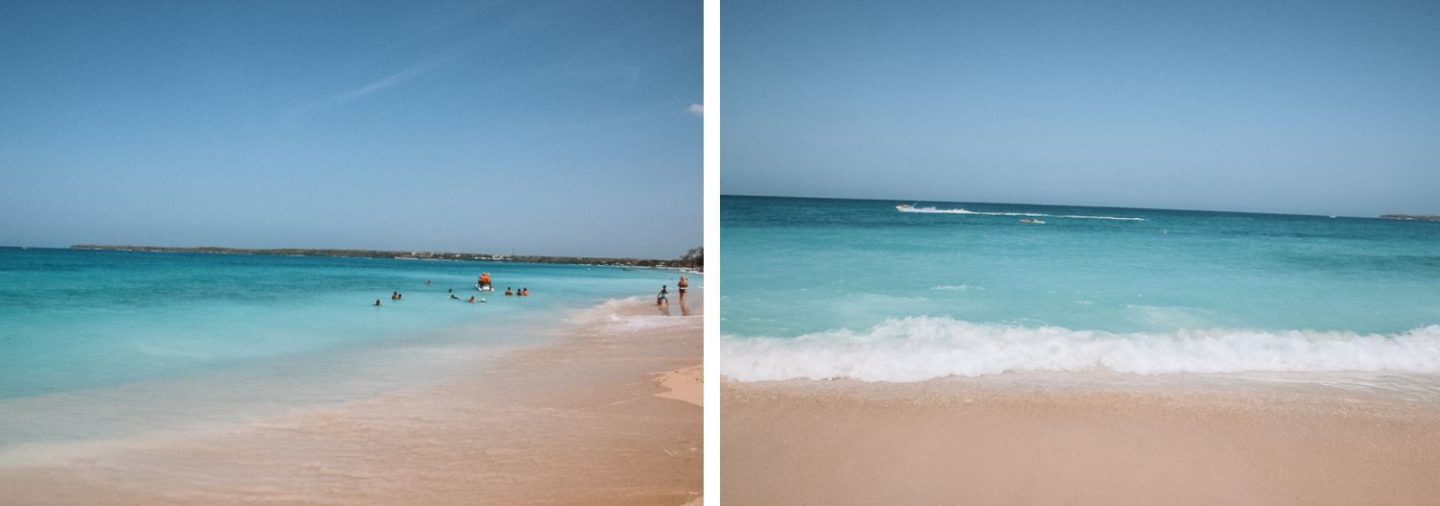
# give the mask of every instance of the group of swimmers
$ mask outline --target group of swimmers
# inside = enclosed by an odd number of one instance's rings
[[[476,287],[478,291],[494,291],[491,275],[487,272],[482,274],[477,280]],[[508,286],[504,293],[505,296],[517,296],[526,297],[530,296],[528,288],[515,289]]]
[[[467,302],[472,304],[477,303],[486,303],[487,301],[482,298],[477,300],[475,296],[471,295]],[[449,293],[449,298],[452,300],[462,300],[454,294],[452,289],[446,289]]]
[[[493,291],[492,281],[489,273],[487,272],[481,275],[477,281],[477,289],[481,291]],[[510,296],[528,297],[530,294],[528,287],[517,289],[508,286],[503,295]],[[486,299],[471,296],[465,301],[472,304],[477,303],[486,303]],[[392,293],[391,300],[397,302],[402,300],[404,295],[397,291]],[[450,300],[463,300],[453,293],[453,289],[447,289]],[[373,306],[382,306],[381,299],[376,299]],[[425,284],[427,287],[431,285],[431,281],[426,279]]]
[[[483,291],[492,291],[491,279],[489,273],[482,273],[477,282],[477,289]],[[683,305],[689,284],[687,277],[681,276],[677,284],[677,289],[679,296],[679,300]],[[507,287],[503,295],[508,296],[528,297],[530,293],[528,287],[524,287],[517,290],[512,287]],[[668,285],[662,285],[661,291],[657,294],[656,305],[668,305]],[[486,303],[485,299],[472,296],[466,301],[470,303]],[[404,295],[397,291],[392,293],[392,301],[401,301]],[[453,293],[453,289],[447,289],[451,300],[462,300]],[[382,305],[380,299],[376,299],[373,305],[378,307]],[[424,285],[428,286],[432,283],[427,279]]]
[[[390,294],[390,300],[395,301],[400,301],[400,298],[406,297],[398,291],[393,291]],[[374,302],[374,306],[380,306],[380,301],[378,297]]]

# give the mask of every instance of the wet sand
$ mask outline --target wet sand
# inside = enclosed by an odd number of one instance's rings
[[[1050,504],[1111,505],[1172,504],[1188,505],[1365,504],[1414,505],[1440,503],[1440,407],[1433,402],[1308,385],[1267,382],[1185,386],[1185,380],[1146,380],[1137,385],[1077,386],[1067,377],[1020,383],[978,379],[947,379],[905,384],[837,381],[722,383],[722,499],[726,505],[795,504]]]
[[[595,308],[589,315],[549,331],[558,333],[555,343],[520,349],[453,381],[415,391],[394,391],[368,400],[308,410],[246,424],[89,443],[60,452],[46,461],[0,467],[0,504],[632,504],[681,505],[698,498],[702,488],[702,409],[689,403],[656,396],[668,390],[655,381],[664,373],[693,366],[702,360],[702,318],[660,317],[653,306],[633,300]],[[699,296],[689,302],[698,315]]]
[[[658,378],[657,382],[665,391],[654,395],[658,397],[672,399],[703,407],[703,364],[698,364],[693,366],[666,372]]]

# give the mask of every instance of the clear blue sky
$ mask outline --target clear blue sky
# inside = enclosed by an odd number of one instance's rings
[[[1367,216],[1391,212],[1440,213],[1440,1],[1326,2],[1142,2],[806,1],[724,0],[722,16],[722,193],[737,194],[1101,205]]]
[[[702,8],[700,0],[456,2],[369,1],[280,1],[0,2],[0,245],[65,246],[75,243],[417,249],[529,254],[677,257],[702,242],[702,122],[698,103],[702,98]]]

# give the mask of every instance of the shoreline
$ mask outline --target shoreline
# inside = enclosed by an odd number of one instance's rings
[[[1407,504],[1431,504],[1440,493],[1440,410],[1440,403],[1379,392],[1355,392],[1311,383],[1196,381],[1194,377],[1140,378],[1073,374],[1008,377],[948,378],[912,383],[867,383],[850,380],[799,380],[747,383],[722,381],[722,494],[727,504]],[[1440,377],[1416,380],[1440,385]]]
[[[665,391],[653,395],[657,397],[675,400],[695,405],[703,408],[703,364],[697,364],[692,366],[665,372],[656,379],[656,383]]]
[[[702,409],[659,396],[666,389],[652,380],[659,374],[700,363],[702,355],[702,318],[658,318],[642,297],[610,302],[575,313],[564,323],[544,328],[542,343],[504,352],[437,385],[387,391],[374,397],[333,406],[320,406],[198,433],[179,431],[80,444],[81,451],[47,462],[0,467],[0,504],[236,504],[240,503],[463,504],[478,502],[569,504],[683,504],[699,496],[702,486]],[[691,307],[702,307],[697,293]]]

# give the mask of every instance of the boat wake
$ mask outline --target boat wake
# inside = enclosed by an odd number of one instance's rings
[[[897,206],[897,211],[909,213],[934,214],[978,215],[995,216],[1038,217],[1076,219],[1091,219],[1125,221],[1148,221],[1144,218],[1132,217],[1099,216],[1083,215],[1055,215],[1043,213],[1003,212],[991,212],[973,211],[962,208],[950,209],[944,209],[933,207],[918,207],[906,205]]]

